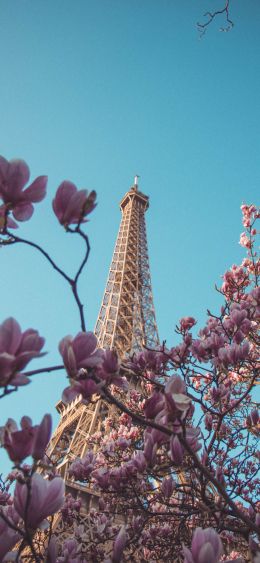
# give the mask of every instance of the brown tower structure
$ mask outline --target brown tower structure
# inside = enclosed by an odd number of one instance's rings
[[[149,198],[139,191],[136,176],[134,184],[123,198],[120,204],[122,218],[103,299],[95,330],[99,347],[116,349],[121,360],[145,346],[149,348],[157,348],[159,341],[152,296],[145,222],[145,213],[149,205]],[[72,493],[72,489],[85,489],[74,482],[69,480],[67,470],[70,463],[77,457],[83,457],[88,447],[88,437],[94,432],[100,429],[108,408],[101,400],[94,404],[84,405],[80,396],[66,406],[61,400],[57,405],[57,409],[61,416],[60,422],[51,439],[47,454],[56,464],[61,474],[65,479],[68,488]]]
[[[96,325],[95,332],[101,348],[115,348],[121,358],[138,350],[144,346],[155,348],[159,343],[158,334],[154,311],[148,253],[145,220],[145,213],[149,205],[149,199],[138,190],[137,179],[136,175],[134,185],[126,194],[121,201],[120,206],[122,213],[122,218],[113,256],[108,279],[102,304]]]

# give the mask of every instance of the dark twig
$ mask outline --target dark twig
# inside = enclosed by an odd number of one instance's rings
[[[227,24],[225,27],[221,27],[219,31],[226,32],[227,32],[231,30],[234,25],[234,22],[230,19],[229,14],[229,12],[230,0],[226,0],[225,6],[221,9],[217,10],[214,12],[206,12],[203,16],[208,18],[206,22],[204,23],[197,22],[197,27],[201,38],[206,32],[207,28],[217,16],[224,14],[226,19]]]
[[[64,369],[64,365],[60,365],[58,366],[53,366],[42,368],[35,370],[24,372],[22,374],[29,377],[42,373],[47,373]]]
[[[67,232],[71,233],[71,234],[75,233],[79,234],[84,241],[86,246],[86,251],[83,259],[73,279],[65,273],[54,261],[46,251],[38,244],[23,238],[17,236],[12,234],[6,229],[4,233],[6,235],[9,237],[8,244],[22,243],[32,247],[39,251],[47,260],[51,265],[69,284],[72,289],[73,295],[78,307],[80,316],[81,326],[82,331],[86,332],[86,325],[83,311],[84,307],[81,301],[79,296],[77,284],[80,276],[86,264],[89,257],[90,250],[90,246],[88,236],[80,229],[80,225],[79,223],[75,229],[67,228]]]
[[[38,250],[48,261],[57,272],[71,285],[72,281],[72,279],[60,268],[59,268],[46,251],[39,245],[38,244],[31,241],[27,240],[12,234],[6,230],[6,234],[10,237],[8,244],[22,243],[32,247]]]

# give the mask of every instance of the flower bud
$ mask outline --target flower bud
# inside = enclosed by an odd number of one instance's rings
[[[38,460],[43,458],[45,454],[45,451],[51,436],[52,423],[51,414],[45,414],[41,422],[36,431],[34,442],[32,450],[32,455],[34,459]]]

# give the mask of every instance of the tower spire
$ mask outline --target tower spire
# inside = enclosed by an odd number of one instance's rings
[[[138,189],[138,180],[140,177],[139,175],[135,175],[134,180],[134,188],[135,186],[137,191]]]

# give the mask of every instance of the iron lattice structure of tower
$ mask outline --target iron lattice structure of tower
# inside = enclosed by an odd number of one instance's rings
[[[155,316],[152,293],[145,222],[145,213],[149,205],[149,198],[138,190],[137,177],[135,177],[135,183],[125,195],[121,201],[120,206],[122,213],[122,218],[112,260],[107,283],[101,307],[95,329],[99,347],[115,349],[121,360],[145,347],[155,349],[159,344],[159,339]],[[95,505],[95,497],[92,491],[70,480],[68,472],[69,465],[77,457],[82,458],[88,447],[88,438],[95,432],[99,430],[103,431],[103,423],[108,411],[107,405],[101,400],[94,404],[85,405],[80,396],[66,406],[61,400],[56,407],[61,416],[58,426],[51,439],[48,449],[47,454],[65,480],[67,492],[71,493],[74,497],[80,494],[83,508],[82,519],[86,518],[90,507]]]
[[[135,184],[126,194],[120,203],[122,218],[113,256],[108,279],[102,304],[95,329],[100,348],[115,348],[121,358],[139,350],[144,346],[154,349],[159,343],[158,332],[155,317],[152,294],[145,221],[145,213],[149,205],[148,197],[138,191],[137,180]]]

